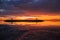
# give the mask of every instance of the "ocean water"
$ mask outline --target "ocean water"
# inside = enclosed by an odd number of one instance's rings
[[[56,21],[51,21],[39,22],[35,23],[37,22],[8,22],[0,21],[0,40],[60,40],[60,22],[59,21],[55,22]]]

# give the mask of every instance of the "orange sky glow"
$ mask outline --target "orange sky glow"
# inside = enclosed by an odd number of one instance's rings
[[[42,12],[28,12],[30,11],[27,12],[24,14],[19,15],[21,14],[18,15],[6,15],[5,17],[1,16],[3,17],[0,17],[0,20],[9,20],[10,18],[10,21],[12,17],[14,21],[15,20],[36,20],[36,18],[39,20],[44,20],[44,22],[38,22],[36,25],[36,22],[16,22],[12,24],[17,25],[28,25],[32,26],[30,25],[35,26],[44,26],[53,25],[57,26],[55,25],[60,26],[60,15],[57,15],[60,13],[57,13],[53,14],[55,13]],[[12,23],[0,22],[0,24],[10,24]],[[58,20],[59,20],[59,21],[58,22]]]
[[[10,20],[8,19],[13,18],[15,20],[35,20],[37,18],[39,20],[46,20],[44,22],[38,22],[36,25],[36,22],[16,22],[12,24],[14,25],[23,25],[36,26],[47,26],[51,25],[60,26],[60,21],[54,22],[54,20],[52,21],[47,21],[47,20],[56,19],[60,20],[60,16],[56,15],[58,16],[53,16],[49,15],[51,16],[45,15],[42,15],[38,16],[14,16],[4,17],[0,17],[0,20],[8,20],[6,19]],[[12,23],[4,22],[0,22],[0,24],[10,24]]]

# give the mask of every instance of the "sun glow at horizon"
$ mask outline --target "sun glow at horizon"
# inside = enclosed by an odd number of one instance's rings
[[[47,15],[43,15],[37,16],[39,15],[31,16],[33,15],[29,16],[12,16],[4,17],[0,17],[0,20],[11,20],[12,17],[14,21],[15,20],[36,20],[37,17],[37,20],[44,20],[44,21],[45,22],[36,22],[38,23],[34,22],[13,22],[13,24],[11,24],[11,21],[10,23],[6,22],[0,22],[0,24],[6,24],[11,25],[9,24],[13,25],[23,25],[36,26],[46,26],[53,25],[57,26],[55,25],[60,26],[60,16],[56,15],[56,16]],[[45,20],[49,20],[51,21],[45,21]],[[55,20],[51,20],[52,19],[57,19]],[[58,20],[59,20],[59,21],[58,22]]]
[[[4,17],[0,17],[0,20],[5,20],[13,18],[13,20],[35,20],[37,18],[39,20],[46,20],[49,19],[47,20],[52,19],[60,19],[60,15],[58,16],[59,15],[55,16],[43,15],[37,16],[39,15],[35,16],[12,16]]]

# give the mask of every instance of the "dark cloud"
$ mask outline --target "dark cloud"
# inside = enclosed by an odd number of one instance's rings
[[[60,12],[60,0],[10,0],[8,1],[8,0],[0,0],[0,9],[13,10],[14,11],[14,10],[20,10],[21,11],[21,10],[30,10],[30,11],[46,11],[46,12]],[[12,11],[9,11],[7,13],[9,12],[9,13],[13,13]],[[14,13],[15,13],[15,12]]]
[[[52,11],[53,12],[60,11],[60,0],[21,0],[23,1],[19,1],[21,2],[16,4],[18,5],[14,5],[17,7],[21,9],[30,10],[41,10]]]
[[[1,11],[0,15],[12,15],[10,14],[15,15],[21,14],[19,15],[24,14],[25,11],[23,10],[3,10],[5,11]]]

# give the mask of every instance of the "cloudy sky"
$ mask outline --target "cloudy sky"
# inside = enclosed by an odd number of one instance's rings
[[[12,15],[13,14],[13,15],[16,15],[16,14],[21,15],[21,14],[23,15],[23,14],[26,14],[27,13],[28,14],[29,13],[30,14],[36,13],[36,14],[38,13],[38,14],[42,14],[43,13],[43,14],[59,14],[60,15],[60,0],[0,0],[0,15]],[[41,13],[41,12],[43,12]],[[46,13],[45,13],[46,12]]]

